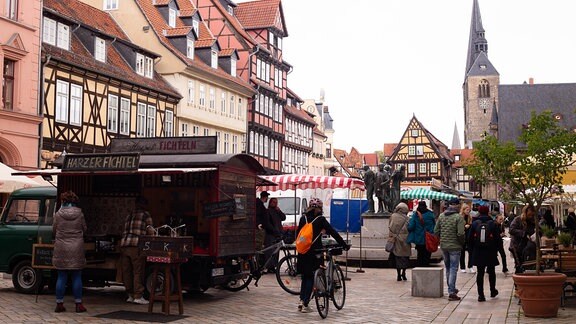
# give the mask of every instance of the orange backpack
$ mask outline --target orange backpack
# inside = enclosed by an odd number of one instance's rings
[[[297,252],[300,254],[304,254],[308,252],[314,242],[320,235],[313,239],[313,228],[312,224],[319,216],[315,218],[312,222],[308,222],[305,215],[306,224],[302,227],[297,236],[295,243]]]

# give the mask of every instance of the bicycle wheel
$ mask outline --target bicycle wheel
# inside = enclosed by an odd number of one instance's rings
[[[324,269],[317,269],[314,275],[314,283],[313,294],[318,312],[323,319],[327,317],[328,313],[329,305],[329,301],[330,295],[327,291],[326,278]]]
[[[332,291],[332,299],[333,303],[337,310],[342,309],[344,305],[346,296],[346,289],[344,276],[342,271],[340,267],[336,264],[334,264],[332,278],[333,282]]]
[[[248,262],[249,264],[249,271],[246,275],[246,277],[232,280],[223,285],[223,286],[226,290],[234,292],[239,291],[245,289],[249,285],[253,278],[252,272],[253,274],[256,269],[257,269],[257,265],[255,261],[253,259]]]
[[[301,283],[301,276],[297,272],[297,255],[287,255],[280,260],[276,269],[276,277],[279,284],[285,291],[291,294],[296,295],[300,295]]]

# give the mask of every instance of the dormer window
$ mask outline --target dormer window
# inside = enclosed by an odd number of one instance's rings
[[[231,61],[230,72],[231,76],[236,77],[236,70],[237,60],[233,57],[232,56]]]
[[[70,27],[67,25],[49,18],[44,17],[43,22],[43,41],[51,45],[53,45],[66,50],[69,50],[70,40]]]
[[[106,62],[106,44],[104,39],[97,37],[95,37],[95,44],[94,53],[95,59],[102,62]]]
[[[118,4],[119,0],[104,0],[104,10],[114,10],[118,9]]]
[[[135,69],[137,74],[144,76],[148,78],[152,78],[153,76],[153,59],[142,54],[138,53],[136,55],[136,67]]]
[[[234,11],[232,6],[228,5],[227,8],[227,10],[230,15],[234,15]]]
[[[193,20],[192,25],[194,31],[197,38],[199,38],[199,22],[197,20]]]
[[[218,53],[214,50],[212,50],[211,53],[211,67],[215,69],[219,68],[218,67]]]
[[[176,27],[176,10],[172,8],[169,8],[169,18],[168,25],[173,28]]]
[[[186,53],[187,57],[191,59],[194,59],[194,40],[190,38],[187,38]]]

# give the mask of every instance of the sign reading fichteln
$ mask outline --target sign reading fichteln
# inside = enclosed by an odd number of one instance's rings
[[[111,152],[138,152],[148,154],[216,154],[216,146],[217,136],[202,136],[200,137],[179,137],[157,138],[116,138],[111,140],[110,149]]]
[[[63,171],[93,171],[97,170],[118,171],[137,170],[139,166],[139,153],[124,153],[120,154],[66,154],[62,168]]]

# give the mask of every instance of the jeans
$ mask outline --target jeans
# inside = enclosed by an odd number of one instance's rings
[[[460,250],[456,251],[443,251],[443,255],[445,267],[446,275],[446,279],[448,287],[448,294],[456,294],[456,282],[461,251]]]
[[[313,276],[302,275],[301,289],[300,294],[300,298],[305,306],[308,306],[309,301],[313,290],[314,284],[314,276],[312,275]]]
[[[58,274],[56,286],[56,303],[63,303],[64,296],[69,275],[71,275],[72,279],[72,290],[74,298],[75,303],[82,303],[82,279],[81,270],[57,270]]]

